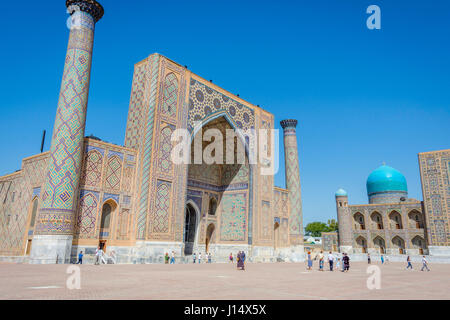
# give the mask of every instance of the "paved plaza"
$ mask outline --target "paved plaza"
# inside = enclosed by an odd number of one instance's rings
[[[381,289],[369,290],[366,285],[367,279],[370,275],[366,273],[367,263],[357,262],[352,264],[349,273],[312,270],[306,271],[303,263],[248,263],[245,271],[237,271],[234,264],[170,265],[159,264],[137,265],[81,265],[81,289],[66,289],[66,281],[69,276],[66,272],[69,265],[37,265],[0,263],[0,299],[178,299],[236,299],[240,300],[255,299],[342,299],[450,299],[450,264],[431,264],[431,272],[420,272],[420,265],[415,263],[414,270],[405,270],[405,263],[390,263],[386,265],[374,264],[381,267]]]

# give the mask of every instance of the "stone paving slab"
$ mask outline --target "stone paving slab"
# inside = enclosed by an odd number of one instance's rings
[[[203,300],[228,299],[245,300],[255,299],[260,300],[335,299],[339,300],[360,299],[450,299],[450,264],[432,264],[430,272],[419,272],[421,265],[416,263],[413,270],[405,270],[406,265],[402,263],[390,263],[386,265],[374,264],[379,266],[381,271],[381,290],[369,290],[366,285],[367,279],[370,275],[366,273],[367,263],[354,262],[349,273],[312,270],[307,272],[303,263],[248,263],[245,271],[236,270],[235,264],[181,264],[169,265],[159,264],[137,265],[81,265],[81,289],[67,290],[66,281],[69,276],[66,272],[69,265],[37,265],[0,263],[0,299],[159,299],[182,300],[186,299]]]

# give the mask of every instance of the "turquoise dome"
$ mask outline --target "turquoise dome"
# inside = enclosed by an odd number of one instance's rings
[[[381,193],[391,191],[396,191],[407,192],[407,185],[406,178],[397,170],[393,168],[386,165],[383,165],[373,171],[369,176],[366,184],[367,188],[367,192],[369,196],[376,193]]]
[[[343,189],[341,188],[337,190],[335,194],[336,197],[341,196],[348,196],[347,192]]]

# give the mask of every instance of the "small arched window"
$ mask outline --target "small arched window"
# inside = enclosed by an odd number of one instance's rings
[[[211,199],[210,197],[209,206],[209,215],[215,215],[217,208],[217,203],[216,199],[212,197]]]
[[[102,229],[107,228],[109,228],[110,224],[111,214],[112,209],[110,205],[111,204],[106,203],[103,205],[101,223],[101,227]]]

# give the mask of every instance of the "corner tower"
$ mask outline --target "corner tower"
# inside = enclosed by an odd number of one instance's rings
[[[103,17],[104,8],[96,0],[66,0],[66,6],[71,15],[70,33],[56,115],[51,143],[48,172],[44,181],[44,188],[41,194],[42,204],[38,217],[33,239],[33,244],[31,252],[30,263],[69,263],[70,257],[80,176],[83,151],[83,143],[89,87],[95,24]]]
[[[352,232],[351,219],[348,204],[348,195],[346,191],[342,189],[338,189],[335,194],[336,206],[338,222],[339,250],[342,253],[352,253]]]
[[[301,191],[299,167],[299,162],[297,140],[296,132],[297,120],[289,119],[280,121],[284,134],[285,167],[286,186],[289,191],[289,199],[291,207],[289,233],[291,246],[296,246],[298,245],[303,246],[303,227],[302,214]]]

